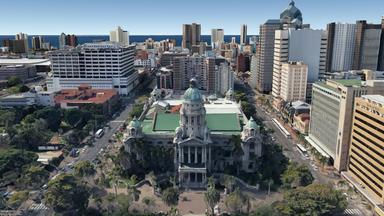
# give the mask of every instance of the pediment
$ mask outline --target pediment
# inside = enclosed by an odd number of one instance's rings
[[[186,139],[185,139],[179,142],[178,144],[182,146],[187,146],[202,145],[206,145],[206,143],[202,140],[198,138],[188,138]]]

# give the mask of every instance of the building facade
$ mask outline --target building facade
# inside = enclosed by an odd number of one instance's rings
[[[224,43],[224,29],[212,29],[211,32],[211,45],[213,49],[220,48],[222,43]]]
[[[52,51],[48,53],[52,65],[51,67],[53,75],[47,79],[47,86],[50,91],[58,91],[62,89],[71,89],[79,87],[82,84],[86,84],[95,89],[115,89],[122,95],[127,95],[138,83],[138,76],[137,71],[134,70],[134,60],[135,46],[123,46],[118,43],[108,42],[103,42],[101,43],[89,43],[70,49]]]
[[[309,143],[325,157],[330,159],[329,163],[333,165],[338,171],[345,171],[347,168],[347,164],[352,123],[352,118],[355,98],[368,94],[380,94],[384,91],[383,81],[368,81],[364,82],[355,79],[349,80],[343,79],[345,80],[328,80],[324,83],[320,82],[313,85],[312,102],[309,136],[305,138]]]
[[[281,77],[281,90],[280,95],[281,99],[287,102],[297,101],[297,100],[301,101],[305,101],[306,97],[307,78],[308,72],[308,66],[301,62],[289,62],[282,64]]]
[[[381,95],[365,95],[360,98],[357,98],[355,102],[351,139],[349,151],[348,172],[344,174],[350,182],[355,185],[358,190],[362,191],[366,198],[380,210],[381,214],[377,215],[382,215],[384,211],[382,206],[384,203],[384,193],[383,191],[384,185],[383,181],[384,177],[384,153],[382,150],[384,146],[384,97]]]
[[[240,45],[243,45],[248,44],[247,37],[247,25],[243,24],[241,27],[240,36]]]
[[[182,44],[182,47],[191,50],[193,45],[200,45],[201,39],[201,25],[199,24],[194,23],[190,24],[183,24]]]
[[[356,24],[338,23],[331,23],[327,25],[327,51],[326,72],[333,72],[348,71],[352,69],[353,63],[355,45],[356,29]]]
[[[109,37],[111,42],[117,42],[122,44],[123,45],[129,45],[129,35],[128,31],[123,30],[119,25],[116,30],[110,31],[110,37]]]
[[[221,95],[225,95],[230,89],[234,89],[234,73],[231,68],[229,63],[227,62],[223,62],[218,65],[214,66],[216,67],[216,87],[215,92],[221,94]]]

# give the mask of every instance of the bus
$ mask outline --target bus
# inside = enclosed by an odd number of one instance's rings
[[[274,118],[272,118],[272,121],[283,135],[288,139],[291,139],[291,134],[283,127],[285,126],[283,126]]]
[[[299,151],[304,157],[308,157],[307,151],[304,146],[300,144],[296,144],[296,146]]]
[[[101,138],[104,134],[104,130],[103,129],[99,129],[95,134],[95,135],[97,138]]]

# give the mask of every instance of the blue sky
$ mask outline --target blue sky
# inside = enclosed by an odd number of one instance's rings
[[[181,34],[181,24],[196,22],[202,24],[202,34],[209,34],[211,28],[224,28],[225,34],[240,34],[240,24],[248,24],[248,34],[258,34],[260,24],[271,18],[278,18],[279,14],[288,4],[291,0],[165,0],[16,0],[1,1],[2,9],[1,13],[2,17],[0,28],[0,35],[14,34],[20,32],[31,34],[58,34],[62,32],[78,34],[79,35],[106,34],[118,25],[129,31],[131,35],[156,34]],[[364,19],[374,23],[379,23],[381,17],[384,13],[384,0],[296,0],[296,6],[302,11],[305,24],[309,22],[314,29],[325,28],[327,23],[336,21],[353,23],[357,20]]]

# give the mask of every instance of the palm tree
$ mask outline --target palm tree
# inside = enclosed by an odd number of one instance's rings
[[[236,167],[236,174],[238,175],[240,174],[241,158],[244,154],[242,147],[242,141],[239,135],[232,135],[231,141],[232,145],[232,155],[233,155]]]
[[[141,193],[140,190],[137,189],[135,185],[136,185],[137,181],[137,177],[134,175],[126,182],[127,184],[127,191],[129,196],[131,196],[131,199],[135,201],[138,201]]]

